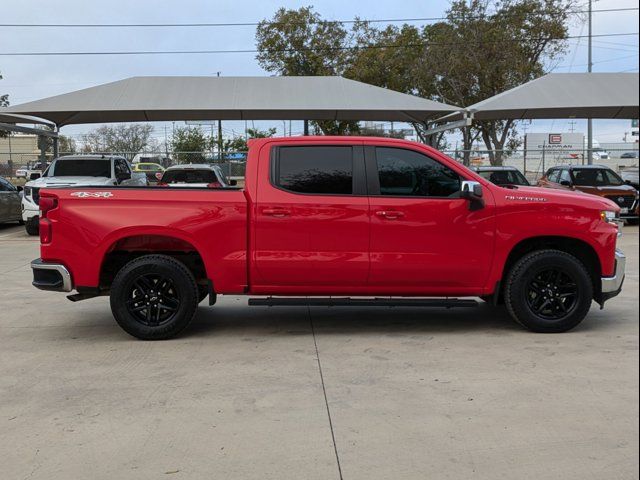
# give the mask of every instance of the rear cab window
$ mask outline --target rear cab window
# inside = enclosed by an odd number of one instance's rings
[[[332,195],[354,195],[354,149],[360,148],[348,145],[342,146],[320,146],[309,146],[284,146],[275,148],[272,155],[271,183],[278,188],[289,192],[301,194]]]
[[[169,184],[210,184],[218,181],[216,174],[212,169],[177,169],[175,170],[166,170],[162,178],[162,182]]]

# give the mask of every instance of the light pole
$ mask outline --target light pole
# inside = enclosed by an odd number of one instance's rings
[[[591,73],[593,65],[592,58],[592,4],[593,0],[589,0],[588,9],[588,72]],[[587,118],[587,162],[589,165],[593,164],[593,129],[592,118]]]

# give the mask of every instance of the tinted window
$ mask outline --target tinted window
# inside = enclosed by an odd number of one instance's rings
[[[489,181],[497,185],[529,185],[529,183],[520,171],[512,170],[496,170],[494,171],[480,171],[478,174]]]
[[[572,171],[574,184],[580,186],[619,186],[624,183],[620,177],[611,170],[607,169],[587,168],[589,169],[575,169]]]
[[[115,172],[116,176],[120,177],[129,175],[130,173],[129,169],[125,161],[121,159],[116,159],[114,164]]]
[[[448,197],[452,197],[459,194],[460,188],[460,177],[454,171],[434,160],[424,155],[414,151],[395,148],[376,148],[376,155],[381,195]]]
[[[551,182],[558,183],[559,179],[559,175],[560,171],[557,169],[552,169],[554,170],[550,170],[547,174],[547,179]]]
[[[71,160],[56,160],[47,175],[48,176],[85,176],[104,177],[111,178],[111,162],[107,159],[102,160],[86,159],[75,159]]]
[[[293,192],[319,194],[336,194],[340,195],[351,194],[353,190],[353,172],[352,147],[332,146],[303,146],[299,147],[281,147],[278,151],[278,159],[276,163],[275,182],[280,187]]]
[[[165,172],[162,178],[162,182],[169,184],[177,184],[184,183],[188,184],[195,183],[204,183],[208,184],[219,181],[214,171],[206,169],[194,170],[169,170]]]

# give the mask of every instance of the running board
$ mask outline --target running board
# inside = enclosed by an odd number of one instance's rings
[[[249,306],[343,306],[370,307],[378,306],[397,307],[430,307],[443,308],[466,307],[478,307],[478,302],[471,299],[443,298],[424,299],[418,298],[353,298],[345,297],[339,298],[326,297],[322,298],[314,297],[310,298],[296,297],[268,297],[266,298],[251,298],[247,301]]]

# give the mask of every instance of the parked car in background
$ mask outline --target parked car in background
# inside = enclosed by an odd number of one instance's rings
[[[629,185],[633,186],[636,190],[640,190],[639,181],[639,169],[636,165],[636,167],[629,167],[624,169],[621,173],[621,178]]]
[[[477,167],[473,168],[480,176],[497,185],[504,186],[520,185],[521,186],[530,186],[529,182],[523,174],[516,167],[510,166],[487,166],[485,167]]]
[[[39,218],[39,193],[41,188],[50,187],[108,186],[120,185],[137,186],[144,186],[148,184],[145,174],[132,172],[130,164],[123,157],[102,155],[70,155],[56,158],[45,172],[43,176],[35,180],[30,181],[25,184],[22,202],[22,218],[25,223],[26,230],[29,235],[37,235]]]
[[[171,163],[171,159],[168,157],[159,155],[141,154],[136,154],[133,158],[131,162],[134,167],[138,163],[154,163],[159,164],[164,167],[168,167]]]
[[[623,253],[616,250],[619,228],[616,218],[621,208],[605,198],[566,191],[519,186],[509,189],[498,187],[437,150],[419,143],[387,138],[318,136],[255,139],[250,142],[244,188],[52,188],[41,191],[40,257],[32,262],[33,286],[45,290],[77,292],[69,297],[75,301],[108,294],[113,315],[123,330],[140,339],[163,339],[177,335],[191,322],[199,303],[207,297],[213,305],[218,294],[253,295],[248,305],[305,305],[474,307],[476,300],[455,298],[480,296],[496,305],[504,302],[513,319],[537,332],[564,332],[576,326],[585,318],[594,300],[602,305],[621,291],[626,261]]]
[[[204,164],[186,164],[169,167],[164,172],[158,184],[173,187],[210,187],[215,188],[226,187],[236,185],[236,180],[227,181],[221,169],[218,165]]]
[[[579,191],[607,198],[617,204],[620,208],[620,217],[633,222],[638,220],[639,211],[638,206],[638,191],[632,186],[627,184],[618,174],[608,167],[599,165],[564,165],[550,168],[538,182],[538,186],[549,188]]]
[[[28,166],[24,165],[17,168],[15,172],[15,177],[18,178],[27,178],[28,173],[29,169]]]
[[[3,177],[0,177],[0,223],[13,222],[18,222],[22,225],[21,204],[21,193],[22,187],[17,187]]]
[[[620,158],[623,159],[638,159],[639,157],[639,152],[637,151],[632,151],[630,152],[625,152],[621,154]]]
[[[139,162],[132,165],[133,171],[137,173],[144,173],[149,183],[157,183],[162,176],[165,169],[162,165],[155,163]]]

